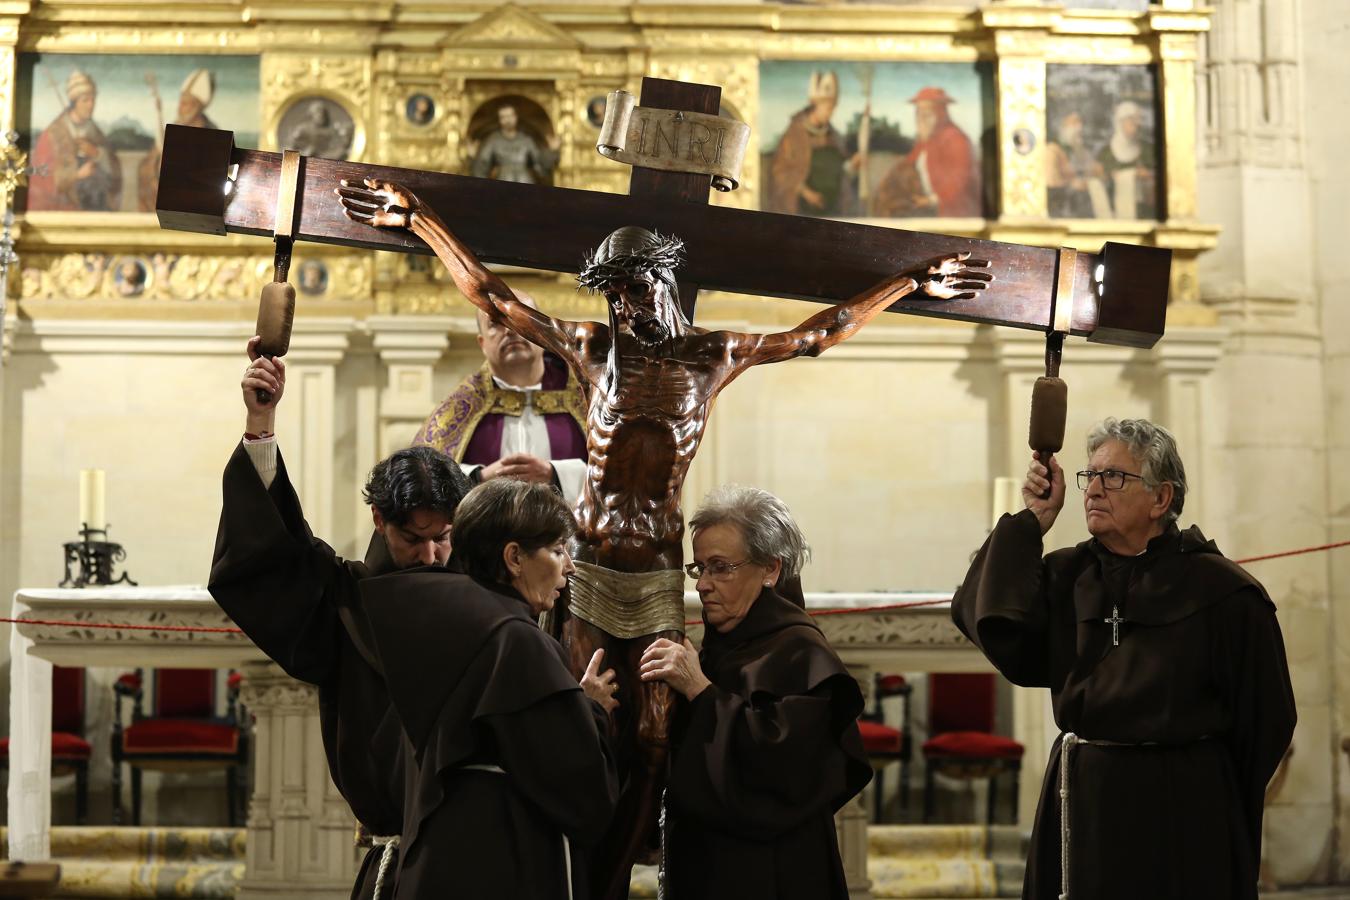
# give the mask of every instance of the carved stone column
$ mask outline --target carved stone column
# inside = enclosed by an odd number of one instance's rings
[[[1158,389],[1154,417],[1173,432],[1187,466],[1188,491],[1184,514],[1188,521],[1205,522],[1210,518],[1205,515],[1207,475],[1215,468],[1209,458],[1206,435],[1222,431],[1220,405],[1213,401],[1211,375],[1221,359],[1228,333],[1225,328],[1172,328],[1152,351],[1155,369],[1158,375]]]
[[[297,319],[287,357],[286,396],[277,408],[277,428],[289,474],[302,503],[306,519],[316,535],[333,536],[334,453],[336,388],[335,369],[345,356],[355,324],[352,319]]]
[[[1202,260],[1203,301],[1217,311],[1231,335],[1216,370],[1226,393],[1215,452],[1223,462],[1228,490],[1207,490],[1204,526],[1234,556],[1324,543],[1330,539],[1340,470],[1329,461],[1327,442],[1336,440],[1338,422],[1328,409],[1343,388],[1327,371],[1328,345],[1341,332],[1327,316],[1344,305],[1341,289],[1318,290],[1319,264],[1342,271],[1343,196],[1328,190],[1328,176],[1343,169],[1344,144],[1333,85],[1344,83],[1344,51],[1336,32],[1344,23],[1344,4],[1315,0],[1218,0],[1202,63],[1205,137],[1199,180],[1202,213],[1223,225],[1224,241]],[[1291,759],[1287,785],[1265,815],[1265,841],[1274,880],[1283,885],[1330,882],[1350,855],[1350,834],[1344,827],[1350,802],[1346,778],[1336,773],[1335,745],[1346,732],[1343,693],[1336,677],[1343,634],[1328,557],[1311,554],[1252,567],[1277,606],[1298,707],[1297,752]],[[1316,144],[1309,138],[1329,122]],[[1301,97],[1306,67],[1309,92]]]
[[[245,665],[241,701],[254,719],[253,791],[249,809],[246,871],[237,895],[240,900],[283,898],[290,900],[339,900],[349,895],[359,860],[353,841],[355,823],[346,804],[330,778],[321,738],[316,687],[293,680],[272,662],[256,662]]]
[[[434,395],[434,368],[451,344],[445,317],[404,315],[400,316],[374,316],[367,320],[374,346],[386,375],[379,399],[378,459],[407,446],[418,428],[441,400]],[[456,322],[455,332],[465,332],[464,341],[474,331],[471,324]]]

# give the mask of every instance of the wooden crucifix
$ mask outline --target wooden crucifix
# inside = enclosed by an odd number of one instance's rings
[[[572,548],[578,569],[557,631],[578,675],[598,647],[620,674],[622,716],[615,722],[631,768],[618,816],[595,861],[596,897],[612,900],[627,897],[629,870],[648,840],[661,792],[675,694],[662,680],[639,681],[640,662],[663,663],[683,648],[682,485],[719,391],[750,366],[820,353],[850,336],[884,310],[1074,334],[1109,343],[1150,347],[1163,331],[1170,260],[1168,251],[1111,244],[1099,255],[708,206],[709,176],[634,169],[628,196],[502,182],[320,159],[304,159],[300,168],[294,218],[285,223],[293,239],[438,255],[462,293],[483,312],[566,360],[589,390],[588,479],[577,507],[578,532]],[[281,154],[235,149],[228,132],[169,127],[165,141],[158,208],[162,226],[211,233],[276,234]],[[794,330],[768,336],[705,331],[691,324],[698,287],[832,303]],[[581,283],[605,294],[609,323],[559,321],[522,303],[485,262],[580,273]],[[645,78],[641,103],[647,107],[716,114],[720,89]]]

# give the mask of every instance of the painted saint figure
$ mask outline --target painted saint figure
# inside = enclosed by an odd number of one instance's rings
[[[970,138],[949,116],[948,106],[956,101],[940,87],[925,87],[909,100],[915,107],[916,142],[907,156],[897,161],[878,186],[874,215],[894,217],[921,215],[935,215],[941,217],[976,217],[981,215],[980,178],[976,153]]]
[[[93,118],[97,97],[97,86],[89,75],[77,70],[68,77],[65,88],[66,107],[40,135],[34,148],[32,163],[35,170],[29,181],[28,210],[91,211],[115,211],[119,209],[122,189],[122,172],[116,153]]]
[[[1055,140],[1047,144],[1047,169],[1046,176],[1050,216],[1069,218],[1110,218],[1111,214],[1104,179],[1104,169],[1086,145],[1082,115],[1075,110],[1062,117]]]
[[[812,73],[808,87],[808,105],[793,116],[775,150],[770,166],[768,211],[821,217],[851,215],[854,205],[854,193],[850,172],[857,167],[857,160],[848,156],[843,137],[830,121],[838,105],[839,81],[835,72],[817,72]]]
[[[1154,144],[1143,137],[1143,109],[1134,101],[1123,101],[1116,106],[1113,116],[1114,130],[1111,138],[1098,155],[1098,161],[1104,169],[1114,217],[1120,219],[1151,219],[1157,217],[1157,182]]]
[[[518,112],[514,106],[504,105],[497,110],[499,128],[485,138],[474,156],[472,174],[476,177],[488,177],[502,181],[533,184],[547,182],[558,161],[560,141],[556,136],[550,136],[544,148],[530,135],[520,129]]]
[[[217,124],[204,112],[214,99],[216,84],[214,73],[207,68],[199,68],[190,73],[185,79],[181,87],[175,124],[191,127],[216,128]],[[148,73],[146,77],[159,118],[155,144],[146,155],[138,167],[138,205],[141,212],[155,211],[162,152],[163,128],[162,107],[154,75]]]
[[[576,510],[578,527],[571,552],[576,565],[561,639],[577,672],[601,647],[618,674],[621,716],[615,721],[620,747],[628,747],[628,778],[615,820],[595,860],[596,897],[627,898],[631,865],[650,844],[666,766],[675,695],[667,684],[635,678],[644,650],[657,638],[683,639],[684,603],[682,486],[719,392],[752,366],[818,354],[853,335],[890,305],[921,287],[934,300],[974,298],[992,279],[985,262],[959,253],[894,276],[841,304],[825,308],[792,330],[774,334],[705,331],[685,319],[677,298],[675,271],[682,259],[682,241],[629,225],[610,234],[584,264],[579,284],[603,293],[610,311],[608,324],[557,320],[519,301],[508,286],[476,258],[427,205],[401,185],[369,179],[362,184],[344,182],[337,191],[351,219],[376,227],[406,229],[426,241],[449,271],[458,289],[490,318],[562,358],[590,388],[587,422],[587,475]]]

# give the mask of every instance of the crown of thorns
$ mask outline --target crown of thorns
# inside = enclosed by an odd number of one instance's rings
[[[604,244],[588,257],[578,278],[579,285],[593,291],[601,289],[610,282],[627,279],[657,270],[671,271],[683,262],[684,242],[678,238],[654,234],[655,242],[643,247],[624,250],[606,258],[600,258]]]

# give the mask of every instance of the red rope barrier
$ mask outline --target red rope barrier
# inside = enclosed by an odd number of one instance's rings
[[[231,627],[211,627],[102,623],[20,618],[0,618],[1,623],[18,623],[49,626],[104,629],[155,631],[242,634],[242,629]]]
[[[198,633],[242,634],[242,629],[231,627],[212,627],[102,623],[19,618],[0,618],[0,623],[17,623],[58,627]],[[807,612],[812,616],[825,616],[882,612],[947,604],[948,599],[914,601],[863,607],[857,607],[817,610]],[[1319,552],[1350,546],[1350,540],[1234,560],[1240,565]],[[703,624],[701,619],[684,622],[686,626],[698,626]]]
[[[1317,552],[1343,547],[1350,546],[1350,541],[1342,541],[1333,543],[1310,547],[1235,560],[1239,564],[1244,564]]]

